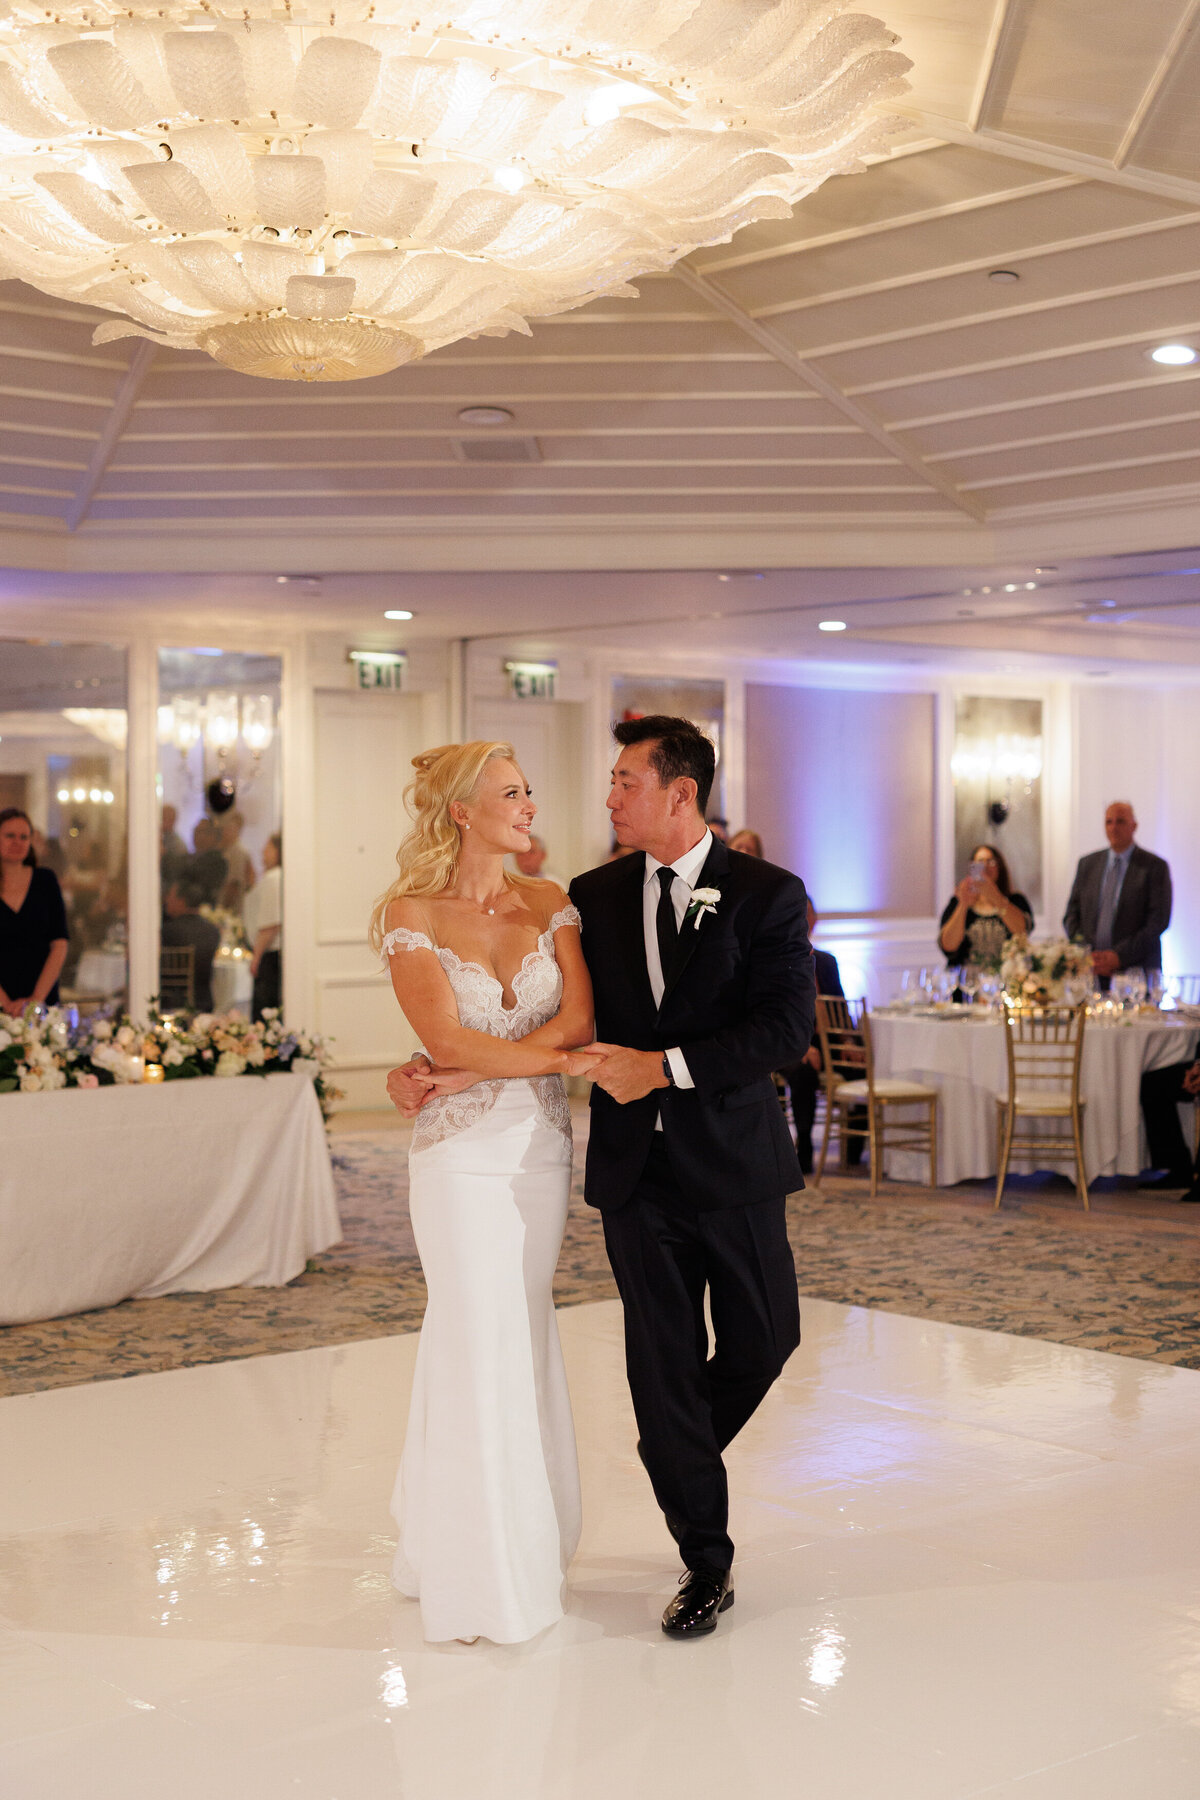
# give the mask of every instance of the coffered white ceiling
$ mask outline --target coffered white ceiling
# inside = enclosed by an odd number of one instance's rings
[[[906,128],[891,159],[825,185],[786,222],[755,226],[642,287],[638,301],[610,301],[536,325],[533,336],[459,344],[382,379],[319,389],[240,378],[197,354],[89,344],[95,313],[0,284],[0,558],[12,565],[70,570],[387,570],[956,564],[1165,547],[1195,541],[1200,493],[1200,371],[1160,369],[1144,353],[1157,342],[1200,337],[1200,0],[864,0],[896,30],[914,65]],[[478,403],[508,408],[512,423],[487,429],[460,424],[459,410]],[[463,440],[483,439],[488,460],[475,460]],[[505,440],[515,460],[492,460]]]

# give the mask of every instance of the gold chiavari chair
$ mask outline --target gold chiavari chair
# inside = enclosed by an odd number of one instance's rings
[[[161,1011],[190,1010],[194,1009],[194,946],[186,945],[175,947],[161,947],[160,952],[160,964],[158,1004]]]
[[[1070,1166],[1085,1210],[1090,1210],[1082,1137],[1084,1102],[1080,1094],[1080,1073],[1086,1010],[1084,1004],[1032,1008],[1005,1004],[1007,1093],[997,1098],[1000,1153],[994,1208],[999,1208],[1013,1151],[1035,1153],[1040,1167],[1055,1164]],[[1037,1128],[1040,1121],[1064,1119],[1071,1125],[1070,1135],[1055,1136]],[[1018,1122],[1023,1118],[1031,1123],[1022,1131]]]
[[[885,1149],[927,1149],[930,1161],[930,1186],[936,1186],[938,1088],[899,1078],[878,1078],[875,1073],[867,999],[848,1000],[829,996],[817,996],[817,1022],[826,1104],[825,1122],[815,1184],[821,1186],[832,1128],[836,1120],[841,1163],[844,1168],[846,1141],[856,1136],[869,1142],[871,1197],[877,1194]],[[889,1119],[889,1109],[925,1107],[924,1119]],[[866,1124],[856,1122],[851,1115],[865,1112]]]

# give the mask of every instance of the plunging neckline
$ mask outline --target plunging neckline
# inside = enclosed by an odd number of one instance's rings
[[[552,935],[548,929],[539,934],[535,948],[526,954],[513,976],[510,985],[514,998],[511,1005],[504,1003],[505,983],[496,973],[474,959],[465,959],[447,945],[435,945],[435,952],[439,957],[444,954],[452,958],[460,969],[471,969],[482,975],[500,989],[500,1007],[502,1012],[509,1014],[516,1012],[520,1004],[517,986],[531,963],[544,956],[551,956],[544,948],[546,938]]]

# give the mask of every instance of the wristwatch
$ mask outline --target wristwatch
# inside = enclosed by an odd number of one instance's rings
[[[669,1086],[675,1086],[675,1082],[668,1055],[665,1051],[662,1056],[662,1067],[663,1073]]]

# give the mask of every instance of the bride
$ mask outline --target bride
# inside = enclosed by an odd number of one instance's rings
[[[433,1065],[410,1147],[410,1213],[428,1291],[405,1444],[392,1507],[400,1533],[392,1582],[419,1601],[426,1639],[523,1642],[562,1617],[565,1570],[580,1537],[580,1495],[573,1426],[552,1298],[552,1282],[566,1219],[571,1163],[571,1124],[562,1076],[590,1071],[596,1059],[571,1051],[593,1037],[592,993],[580,945],[578,914],[555,883],[507,873],[504,856],[527,851],[535,806],[510,744],[478,741],[435,748],[412,759],[416,775],[404,798],[415,823],[397,851],[398,877],[376,905],[371,930],[403,1011]]]

